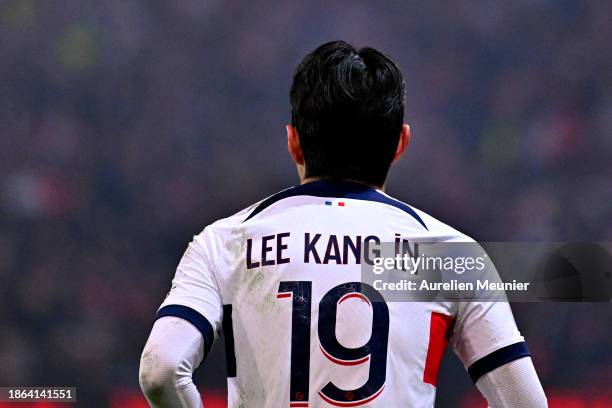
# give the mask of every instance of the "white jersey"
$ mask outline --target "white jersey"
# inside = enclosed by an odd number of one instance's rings
[[[466,236],[426,214],[390,197],[381,191],[358,183],[320,180],[282,191],[249,208],[209,226],[191,242],[178,267],[171,291],[159,309],[157,317],[177,316],[192,322],[203,334],[207,353],[222,330],[226,341],[229,407],[433,407],[439,366],[448,341],[474,380],[499,366],[528,354],[508,304],[503,302],[385,302],[373,287],[360,282],[360,253],[366,241],[393,242],[396,233],[412,241],[471,241]]]

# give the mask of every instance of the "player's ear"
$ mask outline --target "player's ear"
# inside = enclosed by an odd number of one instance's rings
[[[304,166],[304,158],[300,143],[299,136],[296,128],[289,124],[286,126],[287,136],[287,145],[289,153],[294,161],[298,166]]]
[[[402,156],[410,142],[410,128],[408,124],[403,124],[402,127],[395,154],[394,153],[393,163],[397,160]]]

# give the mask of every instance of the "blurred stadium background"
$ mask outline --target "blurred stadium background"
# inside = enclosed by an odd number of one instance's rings
[[[553,0],[421,2],[300,2],[226,2],[218,0],[144,1],[53,0],[2,0],[0,12],[0,385],[77,385],[79,406],[138,407],[143,403],[137,385],[138,360],[156,309],[168,289],[175,267],[190,238],[205,226],[297,181],[285,150],[284,124],[289,120],[288,90],[293,70],[304,54],[326,40],[340,39],[381,48],[402,65],[408,85],[406,119],[412,126],[413,140],[406,158],[392,170],[388,191],[481,240],[498,241],[612,241],[612,2]],[[612,308],[607,304],[538,304],[516,304],[515,313],[553,407],[612,407]],[[443,364],[437,402],[439,407],[482,406],[482,400],[451,352]],[[222,341],[196,377],[212,408],[225,386]]]

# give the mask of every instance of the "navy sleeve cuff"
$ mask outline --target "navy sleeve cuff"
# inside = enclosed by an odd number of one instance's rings
[[[179,317],[193,324],[201,333],[204,339],[204,359],[207,356],[214,342],[214,331],[210,322],[201,314],[195,310],[189,307],[180,305],[169,305],[163,307],[157,312],[155,320],[168,316]]]
[[[530,354],[525,343],[524,342],[520,342],[499,349],[473,363],[468,369],[468,372],[475,384],[480,377],[507,363],[523,357],[530,356]]]

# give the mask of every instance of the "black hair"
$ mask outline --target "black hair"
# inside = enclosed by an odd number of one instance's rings
[[[316,177],[353,180],[377,186],[383,185],[396,150],[403,121],[404,109],[405,84],[402,73],[394,61],[378,50],[368,47],[357,50],[351,45],[343,41],[334,41],[323,44],[306,56],[297,68],[291,88],[292,125],[297,128],[305,161],[306,177]]]

